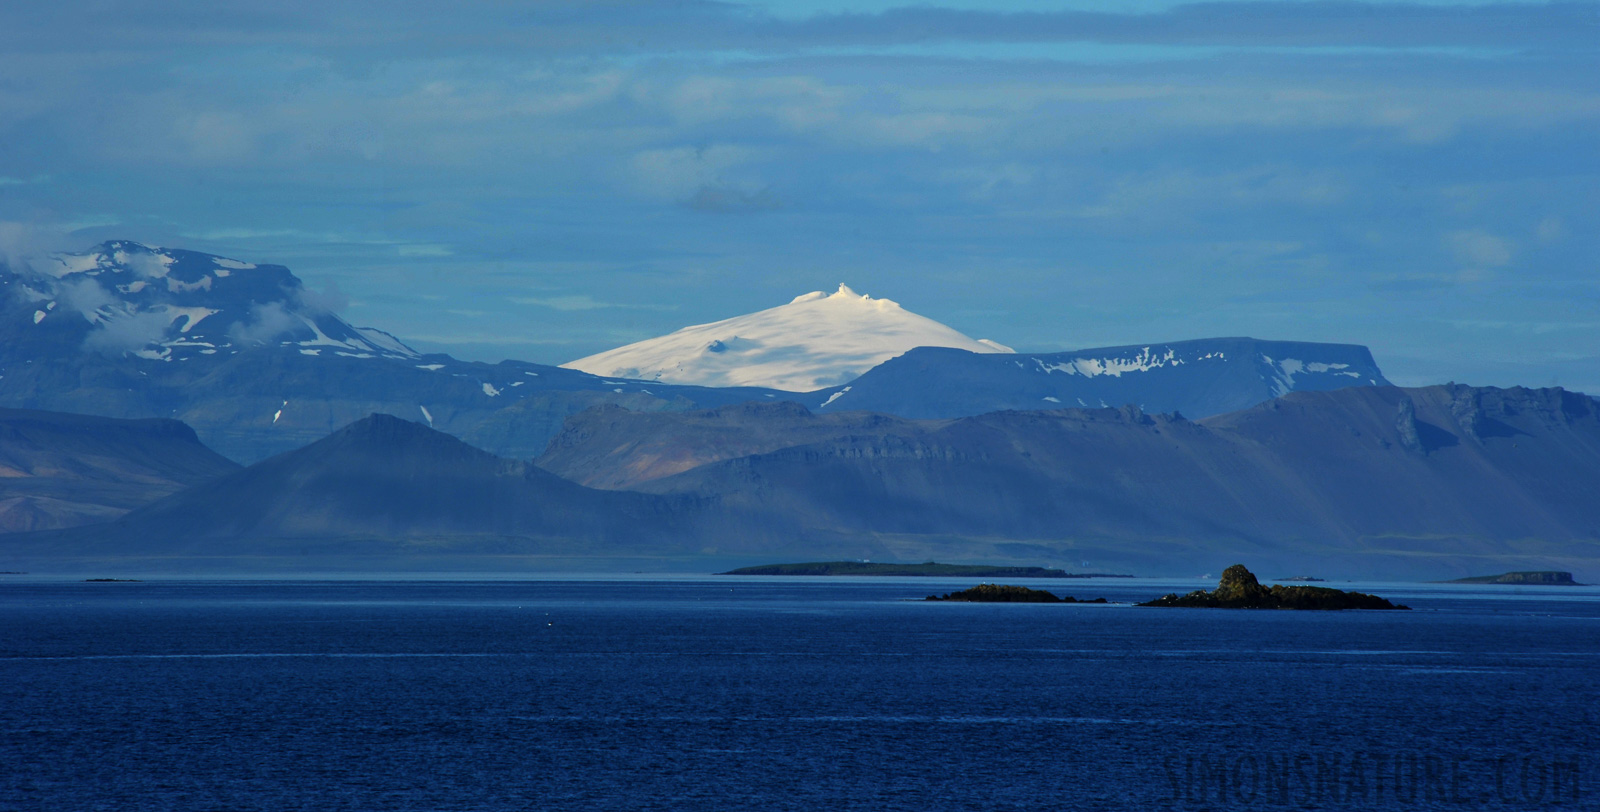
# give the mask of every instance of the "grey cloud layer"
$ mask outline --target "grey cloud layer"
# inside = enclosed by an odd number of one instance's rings
[[[183,45],[243,47],[286,46],[342,52],[401,49],[414,56],[537,50],[543,53],[619,53],[690,49],[780,50],[831,45],[881,45],[952,41],[1057,41],[1242,46],[1511,47],[1595,49],[1600,20],[1593,3],[1517,3],[1463,6],[1342,2],[1214,2],[1181,6],[1162,13],[1121,14],[1100,12],[1010,13],[910,7],[874,14],[823,15],[801,20],[778,20],[737,4],[704,2],[557,2],[508,6],[443,2],[286,2],[268,6],[185,1],[159,4],[107,4],[83,1],[9,5],[0,15],[0,45],[19,51],[107,50],[129,52]]]

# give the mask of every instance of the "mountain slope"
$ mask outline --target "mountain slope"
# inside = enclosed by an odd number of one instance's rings
[[[843,285],[833,294],[814,292],[801,295],[785,305],[708,324],[687,327],[670,334],[569,362],[561,366],[604,376],[710,386],[749,386],[807,392],[847,382],[885,361],[918,346],[952,347],[978,353],[1007,353],[1011,350],[992,342],[974,340],[938,322],[906,311],[897,302],[860,295]]]
[[[1593,569],[1600,549],[1600,410],[1590,398],[1557,390],[1353,387],[1331,391],[1296,393],[1250,409],[1197,422],[1125,409],[1000,412],[945,422],[895,420],[869,434],[838,433],[820,441],[797,431],[795,446],[696,466],[676,475],[630,482],[632,488],[655,493],[715,497],[723,510],[763,516],[775,524],[874,537],[902,560],[1020,560],[1146,572],[1204,571],[1219,559],[1242,556],[1290,569],[1382,577],[1430,577],[1501,564],[1528,569]],[[675,434],[667,423],[682,421],[690,438],[705,435],[704,415],[657,416],[641,435]],[[596,444],[621,449],[628,433],[620,420]],[[605,462],[612,471],[631,471],[626,454]]]
[[[204,447],[189,427],[172,420],[122,420],[46,412],[0,409],[0,533],[62,528],[105,521],[188,487],[236,470],[238,466]]]
[[[637,413],[615,405],[594,408],[568,418],[563,429],[533,464],[570,480],[595,488],[626,489],[716,462],[775,451],[793,446],[860,436],[918,436],[930,430],[928,425],[883,415],[855,412],[816,416],[799,404],[787,402],[751,402],[702,411]]]
[[[73,551],[103,554],[213,556],[336,555],[356,550],[382,557],[417,552],[527,555],[638,552],[664,553],[691,539],[682,525],[695,500],[586,489],[536,468],[500,458],[421,425],[386,415],[374,415],[344,428],[322,440],[146,506],[105,526],[70,537]]]
[[[876,367],[812,407],[833,411],[866,410],[917,418],[955,418],[1002,410],[1113,407],[1132,404],[1150,412],[1178,412],[1193,418],[1239,410],[1293,391],[1321,391],[1351,386],[1388,384],[1365,346],[1263,340],[1246,338],[1217,338],[1046,354],[986,355],[932,347],[915,349]]]
[[[500,459],[418,424],[375,415],[308,446],[148,505],[104,526],[0,537],[0,556],[11,561],[159,559],[236,568],[267,560],[274,568],[492,568],[579,557],[607,569],[625,560],[720,568],[776,560],[934,560],[1029,564],[1156,575],[1199,574],[1242,559],[1278,572],[1339,577],[1438,579],[1485,571],[1564,570],[1588,580],[1600,575],[1600,403],[1562,390],[1441,388],[1362,387],[1295,393],[1250,409],[1197,422],[1132,408],[1002,412],[948,421],[918,421],[875,415],[810,415],[796,408],[768,405],[677,415],[626,415],[612,408],[577,420],[551,452],[578,470],[593,462],[601,482],[632,476],[631,491],[590,489],[529,465]],[[676,443],[709,445],[709,451],[678,455]]]

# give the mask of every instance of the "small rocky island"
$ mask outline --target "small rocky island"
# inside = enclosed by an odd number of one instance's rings
[[[1478,576],[1452,580],[1444,583],[1467,584],[1496,584],[1552,586],[1582,586],[1577,583],[1570,572],[1558,571],[1521,571],[1504,573],[1499,575]]]
[[[1105,598],[1081,601],[1071,596],[1059,597],[1051,592],[1013,585],[981,584],[969,589],[940,596],[928,596],[925,601],[985,602],[996,603],[1107,603]]]
[[[1270,589],[1261,585],[1254,574],[1242,565],[1236,564],[1225,570],[1218,586],[1214,591],[1197,590],[1181,597],[1171,594],[1137,605],[1161,607],[1320,610],[1367,609],[1410,609],[1374,595],[1322,587],[1273,585]]]

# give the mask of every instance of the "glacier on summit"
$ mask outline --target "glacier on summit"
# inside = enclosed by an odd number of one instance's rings
[[[708,324],[690,326],[668,334],[572,361],[561,366],[602,376],[708,386],[756,386],[796,392],[808,392],[849,382],[882,362],[920,346],[947,347],[978,353],[1011,353],[1012,349],[991,341],[973,339],[941,323],[907,311],[896,302],[859,294],[843,284],[832,294],[816,291],[796,297],[789,304]]]

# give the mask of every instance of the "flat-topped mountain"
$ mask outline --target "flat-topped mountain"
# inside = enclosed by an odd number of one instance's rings
[[[1232,338],[1215,338],[1040,354],[985,355],[938,347],[918,348],[875,367],[816,407],[828,411],[865,410],[918,418],[956,418],[996,411],[1137,406],[1147,413],[1180,413],[1192,419],[1243,409],[1294,391],[1323,391],[1354,386],[1389,385],[1365,346]]]
[[[237,465],[206,448],[187,425],[171,420],[125,420],[25,410],[0,409],[0,533],[55,529],[106,521],[147,503],[238,469]]]

